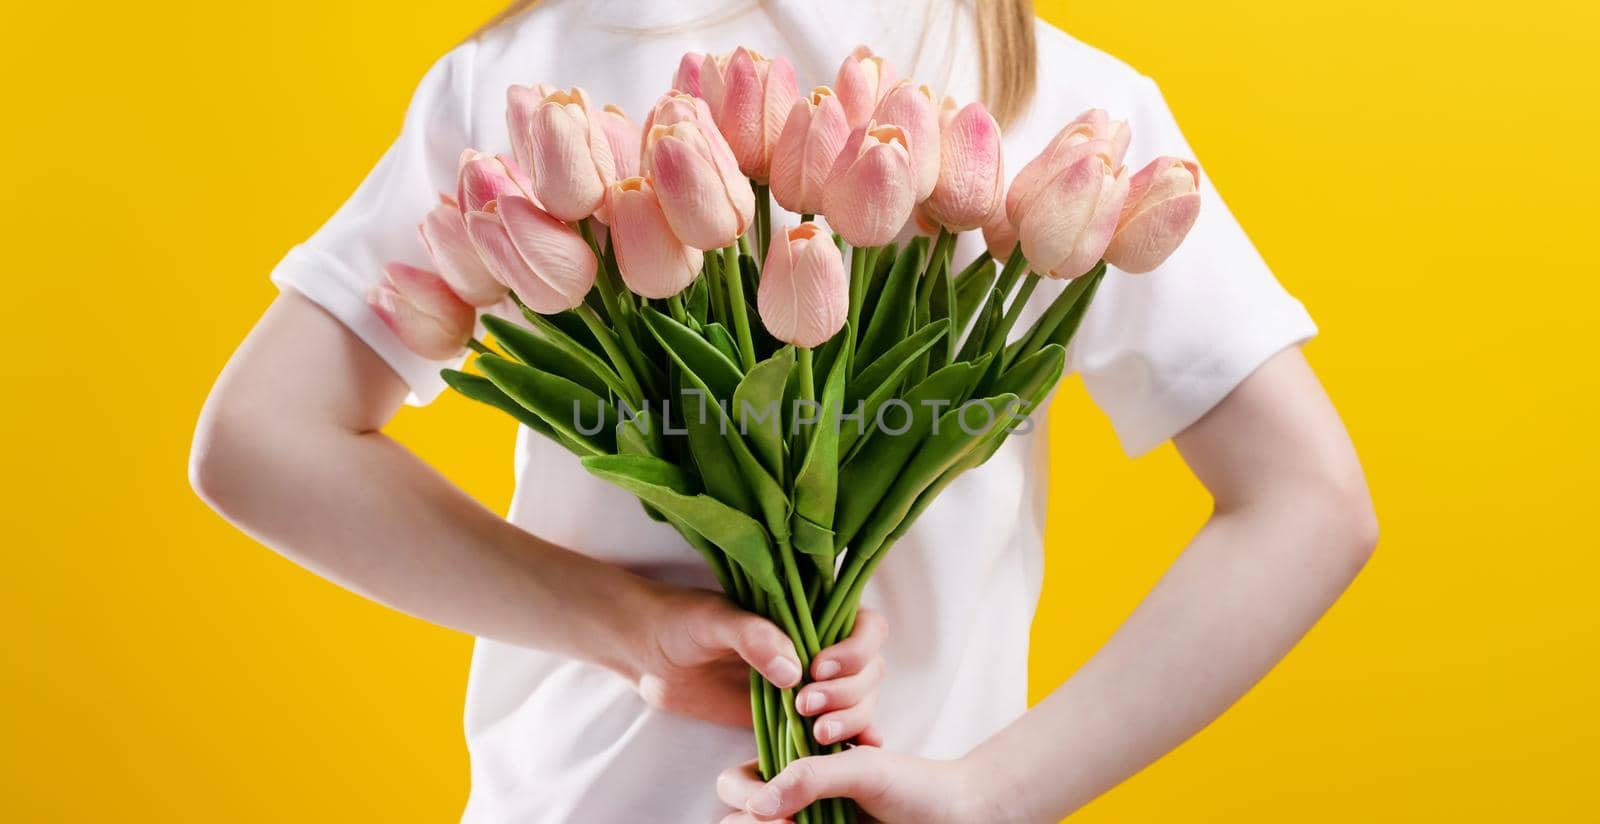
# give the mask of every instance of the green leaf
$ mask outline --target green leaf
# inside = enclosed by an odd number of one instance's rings
[[[1102,263],[1098,273],[1094,274],[1082,293],[1046,342],[1068,347],[1092,302],[1097,291],[1105,276],[1104,264]]]
[[[703,326],[701,333],[715,348],[736,364],[739,362],[739,355],[737,346],[731,333],[719,323],[710,323]]]
[[[720,428],[724,419],[715,409],[715,399],[709,398],[700,387],[686,386],[680,394],[681,410],[690,449],[706,492],[724,503],[751,515],[760,515],[761,511],[742,477],[739,466],[728,440]]]
[[[872,431],[856,454],[849,458],[840,472],[839,487],[849,492],[840,496],[833,524],[836,548],[842,548],[860,529],[931,430],[938,415],[961,401],[970,386],[982,373],[983,366],[971,363],[956,363],[947,366],[929,376],[904,396],[910,411],[902,432],[899,418],[885,422],[890,428]]]
[[[697,377],[700,384],[708,388],[715,398],[726,400],[731,397],[743,375],[735,360],[731,360],[703,337],[671,318],[647,306],[641,310],[641,316],[653,335],[680,369]]]
[[[1000,323],[1003,310],[1004,297],[999,290],[990,291],[985,307],[979,314],[976,322],[968,334],[957,357],[957,361],[971,361],[983,354],[983,345],[991,329]]]
[[[968,325],[974,316],[984,304],[995,282],[998,272],[993,260],[962,275],[955,281],[958,309],[956,315],[956,327],[958,336]]]
[[[501,346],[523,363],[571,380],[602,396],[614,391],[618,397],[628,398],[631,393],[611,365],[541,316],[530,313],[535,330],[531,331],[497,316],[484,314],[481,321]]]
[[[675,466],[658,458],[630,455],[607,455],[582,458],[582,463],[592,473],[631,492],[672,519],[680,521],[718,547],[740,566],[753,583],[775,597],[783,597],[783,589],[778,579],[767,534],[758,521],[708,495],[694,493],[685,475]]]
[[[606,400],[580,385],[562,377],[488,353],[475,359],[478,367],[500,390],[543,420],[558,434],[564,436],[591,454],[609,454],[615,451],[615,411]]]
[[[707,277],[697,277],[688,290],[686,301],[686,308],[689,315],[702,325],[707,324],[710,302],[710,292]]]
[[[1104,275],[1105,265],[1103,260],[1096,268],[1086,275],[1073,279],[1057,297],[1035,323],[1006,363],[1010,363],[1016,358],[1025,358],[1051,342],[1053,337],[1066,323],[1071,325],[1065,331],[1065,338],[1069,340],[1083,317],[1083,313]]]
[[[922,328],[914,335],[899,342],[887,353],[858,373],[845,392],[844,409],[862,412],[863,420],[842,426],[839,449],[841,454],[849,454],[855,443],[872,424],[880,407],[896,394],[905,375],[909,372],[919,356],[936,343],[949,327],[948,320],[940,320]]]
[[[441,375],[448,385],[466,397],[504,411],[526,426],[544,436],[555,439],[557,434],[545,421],[504,393],[487,378],[452,369],[443,369]],[[580,450],[577,454],[589,454]]]
[[[885,283],[892,267],[902,253],[909,253],[911,246],[902,251],[897,244],[891,244],[878,250],[877,256],[872,261],[873,266],[867,277],[867,282],[860,315],[863,329],[858,331],[864,331],[866,319],[870,319],[877,305]]]
[[[788,537],[789,499],[785,491],[763,466],[738,431],[737,425],[732,421],[722,403],[709,399],[703,408],[710,413],[708,417],[729,448],[738,470],[734,477],[742,476],[773,536],[781,541]],[[703,393],[709,393],[707,387],[692,373],[686,371],[681,374],[685,382]]]
[[[820,423],[809,430],[809,446],[804,460],[794,479],[794,508],[796,521],[801,523],[794,528],[795,548],[815,559],[818,569],[831,574],[833,569],[834,549],[831,530],[838,496],[840,431],[839,414],[843,407],[850,351],[847,342],[844,357],[837,360],[827,377],[821,397]]]
[[[786,346],[751,370],[735,389],[732,402],[732,416],[740,431],[751,443],[767,469],[776,477],[784,476],[784,416],[783,412],[785,389],[795,362],[795,349]]]
[[[874,510],[867,523],[852,542],[853,550],[874,551],[902,526],[924,492],[940,481],[942,476],[977,449],[1006,422],[1009,408],[1016,399],[1015,395],[1000,395],[970,402],[945,412],[905,466]],[[981,407],[985,412],[970,412]]]
[[[995,394],[1014,394],[1023,399],[1030,398],[1036,394],[1045,395],[1059,380],[1065,368],[1065,348],[1055,344],[1047,344],[1044,348],[1021,359],[1005,370],[995,384],[993,390]],[[1032,412],[1030,406],[1023,412]]]
[[[882,288],[869,320],[863,320],[866,332],[858,351],[858,365],[870,365],[907,335],[916,310],[917,288],[926,243],[919,237],[895,261]]]

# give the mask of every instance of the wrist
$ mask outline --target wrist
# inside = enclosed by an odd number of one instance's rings
[[[1018,770],[1015,761],[997,757],[986,744],[951,763],[955,765],[955,779],[960,789],[963,811],[959,820],[989,822],[993,824],[1024,824],[1029,821],[1023,797],[1007,778],[1016,776]]]

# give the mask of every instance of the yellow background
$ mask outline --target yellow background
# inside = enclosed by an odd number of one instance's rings
[[[498,2],[12,3],[0,41],[4,80],[4,272],[0,633],[0,821],[249,822],[444,822],[458,815],[467,785],[459,719],[469,640],[368,604],[288,564],[212,516],[186,487],[185,459],[192,422],[213,376],[273,292],[265,273],[344,199],[393,136],[412,87],[428,65],[490,14]],[[1085,821],[1592,821],[1600,730],[1595,704],[1600,547],[1593,530],[1600,450],[1595,434],[1595,144],[1600,10],[1583,0],[1491,4],[1354,0],[1334,4],[1153,0],[1146,3],[1044,3],[1045,17],[1157,77],[1207,168],[1282,279],[1312,310],[1324,332],[1308,349],[1362,450],[1384,528],[1380,552],[1349,594],[1282,667],[1216,725],[1082,814]],[[1075,382],[1054,407],[1057,456],[1046,589],[1035,634],[1033,692],[1041,696],[1090,654],[1151,584],[1206,513],[1207,502],[1170,447],[1130,463]],[[501,507],[510,495],[509,422],[450,396],[431,409],[405,411],[392,430],[482,500]]]

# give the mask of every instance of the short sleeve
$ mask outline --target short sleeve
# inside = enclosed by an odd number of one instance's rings
[[[438,60],[422,78],[408,107],[398,136],[353,194],[322,227],[308,239],[292,248],[273,270],[271,279],[281,289],[294,289],[327,310],[372,348],[410,387],[409,403],[420,406],[433,400],[444,388],[440,368],[457,364],[426,359],[408,350],[366,304],[366,294],[383,276],[382,264],[395,260],[426,267],[427,257],[417,227],[442,192],[454,191],[458,154],[471,144],[470,119],[473,43],[469,41]]]
[[[1069,366],[1080,373],[1091,396],[1112,422],[1124,450],[1133,457],[1142,454],[1189,427],[1272,355],[1315,336],[1317,329],[1303,305],[1282,287],[1224,203],[1202,166],[1200,214],[1184,244],[1156,270],[1143,275],[1127,275],[1113,270],[1104,282],[1073,343]],[[1126,158],[1130,173],[1159,156],[1195,157],[1154,83],[1141,77],[1138,96],[1127,115],[1135,137]]]

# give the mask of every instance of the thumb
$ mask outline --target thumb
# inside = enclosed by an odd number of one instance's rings
[[[700,626],[691,625],[690,634],[697,644],[710,653],[734,652],[768,681],[781,688],[793,687],[800,682],[802,671],[799,659],[788,636],[769,620],[743,610],[731,604],[722,604],[716,609],[705,613]]]
[[[895,761],[877,747],[853,747],[838,754],[801,758],[793,762],[763,788],[752,793],[746,800],[746,809],[760,820],[773,820],[793,815],[820,798],[849,797],[861,801],[881,795],[890,784],[890,777]]]

